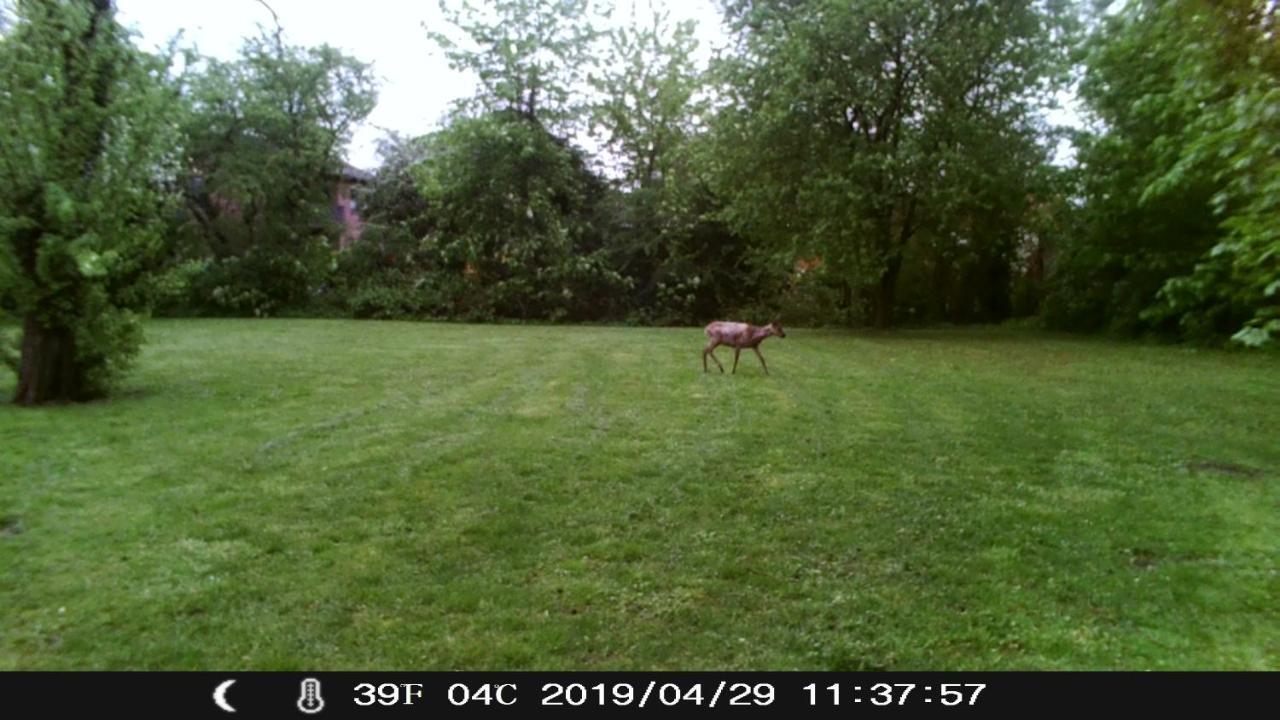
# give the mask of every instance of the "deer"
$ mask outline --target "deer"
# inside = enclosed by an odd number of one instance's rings
[[[733,374],[736,374],[740,354],[743,349],[750,348],[758,357],[766,375],[770,373],[758,346],[767,338],[774,336],[785,338],[786,334],[777,321],[764,326],[756,326],[741,322],[715,321],[705,326],[705,332],[709,340],[703,352],[704,373],[708,372],[707,357],[711,356],[723,374],[723,366],[714,354],[714,349],[721,345],[727,345],[735,349]]]

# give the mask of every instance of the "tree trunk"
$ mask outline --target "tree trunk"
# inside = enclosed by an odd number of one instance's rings
[[[933,296],[933,307],[931,320],[938,321],[944,320],[949,317],[952,289],[952,261],[945,254],[939,253],[935,259],[934,275],[932,292]]]
[[[1012,315],[1011,280],[1008,259],[998,255],[986,260],[986,270],[983,285],[984,289],[983,300],[983,322],[1001,322],[1008,319]]]
[[[18,384],[14,399],[15,404],[30,406],[53,402],[66,402],[86,399],[82,369],[76,361],[74,332],[66,328],[51,329],[43,327],[31,315],[24,321]]]
[[[887,329],[891,327],[893,320],[893,310],[896,294],[896,286],[901,267],[902,261],[900,257],[896,257],[890,260],[875,289],[874,302],[874,322],[877,329]]]

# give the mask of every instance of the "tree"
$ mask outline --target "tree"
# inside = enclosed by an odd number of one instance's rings
[[[402,318],[453,316],[456,309],[453,294],[462,284],[445,269],[435,243],[436,215],[418,187],[414,169],[427,159],[431,137],[407,137],[391,133],[380,142],[378,151],[383,161],[372,179],[357,194],[363,225],[360,241],[339,255],[337,268],[333,278],[346,305],[356,317]]]
[[[435,236],[443,267],[467,279],[474,298],[480,288],[492,314],[522,318],[583,319],[598,317],[607,309],[599,299],[607,294],[603,289],[619,281],[618,275],[604,267],[600,236],[592,220],[605,186],[588,169],[582,154],[523,115],[507,111],[478,118],[459,118],[432,138],[425,161],[416,168],[419,187],[433,212],[437,230]],[[480,309],[471,307],[462,312],[475,316]]]
[[[1280,141],[1280,44],[1277,40],[1277,2],[1252,0],[1154,2],[1142,0],[1102,19],[1086,44],[1086,74],[1080,90],[1097,128],[1082,139],[1080,152],[1085,221],[1082,234],[1068,245],[1056,268],[1046,316],[1055,325],[1086,330],[1105,325],[1132,333],[1150,331],[1177,338],[1218,341],[1234,334],[1242,343],[1264,344],[1280,329],[1280,235],[1273,220],[1280,205],[1280,162],[1273,150]]]
[[[698,130],[706,104],[698,99],[703,79],[692,57],[697,45],[693,21],[671,24],[668,13],[651,8],[648,17],[612,31],[606,63],[589,79],[600,97],[592,108],[592,127],[604,143],[606,157],[602,163],[616,173],[609,241],[610,263],[633,280],[636,295],[632,304],[645,309],[652,321],[689,323],[697,320],[693,311],[714,270],[697,263],[694,256],[705,247],[693,247],[693,236],[702,222],[699,191],[692,167],[691,142]]]
[[[373,227],[400,228],[409,236],[420,239],[433,229],[429,206],[414,181],[414,168],[426,160],[430,142],[428,137],[407,137],[391,132],[379,142],[379,154],[382,161],[372,180],[359,194],[361,216],[367,228]]]
[[[846,310],[852,318],[860,296],[867,300],[876,326],[890,325],[907,245],[921,237],[950,238],[960,245],[988,242],[1011,247],[1008,237],[989,237],[988,229],[1017,221],[1032,205],[1030,179],[1045,157],[1035,110],[1062,64],[1062,37],[1071,24],[1063,3],[1022,1],[968,3],[939,0],[867,0],[856,4],[834,0],[731,0],[724,3],[725,15],[739,38],[739,54],[717,67],[727,97],[715,123],[715,191],[727,200],[726,217],[787,264],[802,256],[821,256],[826,271],[844,287]]]
[[[1183,174],[1182,182],[1157,196],[1144,197],[1145,190],[1175,166],[1180,143],[1174,142],[1196,115],[1179,90],[1177,67],[1185,49],[1181,35],[1172,24],[1153,22],[1156,3],[1129,4],[1121,13],[1103,17],[1084,45],[1085,74],[1079,90],[1096,130],[1077,138],[1080,188],[1085,205],[1081,234],[1065,243],[1054,266],[1045,315],[1050,326],[1085,331],[1108,329],[1130,335],[1151,330],[1176,334],[1176,321],[1158,322],[1144,314],[1167,279],[1190,272],[1197,258],[1214,245],[1221,234],[1208,203],[1214,192],[1213,169],[1205,166]]]
[[[645,24],[634,23],[610,32],[610,52],[604,68],[590,77],[591,84],[602,96],[593,108],[593,126],[600,131],[608,149],[618,158],[624,186],[630,189],[653,187],[671,175],[681,147],[696,128],[705,104],[694,100],[703,83],[692,57],[698,43],[694,36],[696,25],[692,20],[671,25],[668,12],[651,10],[651,15]]]
[[[16,402],[23,405],[91,399],[105,394],[109,381],[125,369],[142,342],[138,313],[146,308],[150,274],[164,253],[164,218],[179,145],[174,122],[175,95],[168,83],[166,61],[138,52],[117,20],[110,0],[26,1],[17,2],[14,23],[0,43],[0,188],[0,306],[23,318]]]
[[[480,84],[477,94],[464,106],[476,115],[509,112],[539,123],[556,133],[566,134],[583,112],[575,92],[594,60],[590,47],[599,34],[593,25],[594,10],[590,0],[496,0],[479,9],[466,0],[455,10],[442,0],[439,5],[443,14],[466,37],[460,42],[443,33],[433,31],[428,35],[443,50],[453,69],[474,72]]]
[[[208,58],[189,81],[189,110],[183,126],[186,152],[184,194],[187,224],[184,256],[211,261],[195,290],[199,301],[219,311],[261,315],[304,302],[331,262],[331,241],[338,228],[331,218],[333,188],[343,166],[341,152],[354,126],[371,112],[377,99],[371,67],[327,45],[305,48],[286,44],[280,30],[247,40],[238,59],[230,63]]]
[[[481,83],[476,96],[458,107],[448,126],[429,141],[426,160],[416,170],[420,190],[435,213],[440,256],[445,267],[465,277],[469,307],[462,311],[472,317],[486,313],[519,318],[583,319],[601,316],[607,308],[599,299],[621,278],[604,267],[600,234],[594,220],[605,185],[590,171],[584,157],[566,138],[583,113],[577,94],[583,73],[593,61],[590,50],[597,33],[592,26],[592,4],[587,0],[498,0],[482,10],[465,2],[457,13],[441,3],[442,11],[466,37],[461,44],[441,33],[430,33],[455,69],[474,71]]]
[[[1221,239],[1200,257],[1193,272],[1168,280],[1147,316],[1176,318],[1184,332],[1206,327],[1230,334],[1236,342],[1259,347],[1280,338],[1280,203],[1280,52],[1280,3],[1273,0],[1229,0],[1214,3],[1186,0],[1145,9],[1157,25],[1173,27],[1168,36],[1178,40],[1175,64],[1177,96],[1191,121],[1172,137],[1176,160],[1166,172],[1145,188],[1140,202],[1149,205],[1184,195],[1186,187],[1200,185],[1207,176],[1214,192],[1208,204],[1221,224]]]

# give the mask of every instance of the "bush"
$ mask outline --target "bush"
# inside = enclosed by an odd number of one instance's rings
[[[423,310],[421,299],[411,285],[397,284],[380,284],[371,283],[360,286],[348,299],[348,306],[353,317],[360,319],[414,319],[422,316]]]
[[[292,309],[310,307],[331,279],[334,258],[325,237],[315,237],[306,241],[294,253],[271,247],[254,247],[243,255],[208,261],[190,277],[190,289],[187,295],[186,308],[196,314],[268,317]]]
[[[10,333],[7,324],[7,318],[0,311],[0,366],[6,367],[16,375],[19,373],[20,354],[17,333]]]
[[[783,298],[779,313],[785,324],[809,327],[819,327],[840,322],[845,313],[841,311],[842,291],[832,284],[821,267],[800,275]]]

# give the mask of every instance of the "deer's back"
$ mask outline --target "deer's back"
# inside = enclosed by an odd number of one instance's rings
[[[744,346],[750,343],[752,338],[751,326],[746,323],[723,321],[716,321],[707,325],[705,331],[708,337],[715,339],[724,344],[735,346]]]

